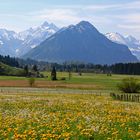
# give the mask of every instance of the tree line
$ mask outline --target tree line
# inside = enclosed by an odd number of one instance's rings
[[[55,67],[57,71],[63,72],[76,72],[83,73],[81,72],[90,73],[100,73],[111,74],[109,73],[117,74],[121,74],[136,75],[140,75],[140,63],[121,63],[110,65],[95,65],[90,63],[84,64],[86,63],[72,62],[66,62],[61,64],[55,63],[51,63],[40,61],[40,62],[33,60],[30,59],[26,60],[22,60],[22,66],[27,65],[29,66],[29,68],[33,66],[34,65],[36,65],[39,71],[50,71]]]
[[[27,59],[27,60],[17,58],[13,58],[9,56],[1,56],[0,54],[0,62],[1,62],[8,65],[15,67],[21,68],[25,70],[28,73],[31,69],[36,72],[43,71],[53,71],[51,70],[55,67],[56,70],[62,72],[74,72],[83,73],[81,72],[90,73],[100,73],[111,74],[109,73],[116,74],[123,74],[136,75],[140,75],[140,63],[121,63],[110,65],[95,65],[91,63],[72,62],[65,62],[61,64],[56,63],[52,63],[40,61],[36,61],[31,59]]]

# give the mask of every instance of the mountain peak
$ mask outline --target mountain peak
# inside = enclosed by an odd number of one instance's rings
[[[106,36],[107,38],[114,42],[116,42],[122,44],[126,44],[124,45],[128,46],[129,50],[131,51],[133,55],[137,56],[137,57],[140,61],[140,41],[138,40],[134,37],[130,35],[124,36],[118,33],[107,33]]]
[[[88,28],[86,27],[93,28],[94,27],[90,22],[86,21],[82,21],[76,25],[82,27],[80,26],[85,27]]]
[[[120,33],[116,32],[109,32],[111,33],[106,33],[106,35],[115,36],[119,37],[123,37]]]
[[[106,37],[110,40],[117,43],[121,44],[125,44],[126,46],[126,40],[125,39],[120,33],[116,32],[117,33],[112,32],[110,33],[105,34]]]
[[[52,29],[54,29],[52,30],[58,31],[59,29],[56,25],[52,23],[48,23],[46,20],[41,26],[41,28],[45,29],[49,29],[47,28]]]
[[[134,37],[130,35],[129,35],[125,37],[127,38],[126,39],[130,41],[131,42],[137,42],[138,40]]]
[[[82,21],[80,22],[75,26],[73,27],[76,27],[77,30],[81,32],[83,31],[90,32],[91,32],[91,31],[95,33],[93,34],[100,33],[98,31],[90,22],[86,21]]]
[[[114,43],[106,38],[104,35],[99,32],[98,31],[93,25],[88,22],[84,21],[83,21],[75,25],[71,25],[66,28],[61,29],[61,30],[49,38],[48,38],[38,46],[34,49],[31,50],[31,51],[24,55],[24,58],[29,58],[33,59],[46,61],[51,62],[55,62],[62,63],[68,61],[77,61],[89,63],[102,64],[110,64],[124,62],[134,62],[138,60],[131,54],[131,53],[125,45]]]
[[[92,24],[88,21],[81,21],[77,24],[84,25],[90,25]]]
[[[50,25],[49,24],[47,21],[46,21],[41,25],[45,27]]]

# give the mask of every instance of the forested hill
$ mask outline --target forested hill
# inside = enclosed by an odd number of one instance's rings
[[[19,64],[16,58],[12,58],[9,56],[1,56],[0,54],[0,75],[15,76],[25,76],[25,72],[24,69],[20,68],[19,69]]]
[[[19,64],[16,58],[13,58],[8,55],[9,56],[4,56],[0,55],[0,62],[1,62],[10,66],[15,67],[19,67]]]
[[[1,62],[0,63],[0,75],[14,76],[25,76],[25,71],[24,70],[20,68],[12,67]]]

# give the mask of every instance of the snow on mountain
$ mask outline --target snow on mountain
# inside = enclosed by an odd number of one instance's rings
[[[5,29],[0,29],[0,54],[4,55],[8,55],[15,56],[15,50],[20,46],[21,42],[18,38],[18,34],[17,33],[13,31],[9,31]]]
[[[140,41],[133,37],[133,36],[130,35],[125,37],[127,42],[132,43],[138,45],[140,45]]]
[[[3,43],[0,39],[0,45],[3,45]]]
[[[49,24],[48,22],[44,22],[41,26],[32,28],[30,28],[27,30],[23,31],[19,33],[17,33],[13,31],[9,31],[5,29],[0,29],[0,54],[4,55],[17,56],[19,57],[23,55],[33,48],[34,48],[38,45],[43,41],[52,35],[59,30],[53,23]]]
[[[31,28],[28,29],[19,33],[19,38],[21,38],[23,40],[29,40],[33,38],[44,38],[44,34],[45,35],[49,36],[53,34],[60,29],[53,24],[54,23],[49,24],[48,22],[44,22],[42,25],[37,27]]]
[[[108,33],[107,32],[106,37],[112,41],[118,43],[127,45],[126,44],[126,40],[125,39],[121,34],[117,33]]]
[[[48,22],[44,22],[41,26],[32,28],[29,29],[19,33],[19,38],[23,40],[22,46],[17,53],[17,56],[21,56],[23,55],[29,51],[33,48],[34,48],[46,39],[52,35],[60,29],[53,24],[54,23],[49,24]]]
[[[28,52],[33,49],[48,38],[50,39],[54,39],[52,35],[56,33],[58,30],[58,33],[60,33],[67,29],[75,29],[75,26],[72,25],[68,27],[64,28],[63,27],[60,31],[59,28],[52,23],[44,22],[43,24],[37,27],[30,28],[26,30],[19,33],[13,32],[15,31],[11,31],[4,29],[0,29],[0,54],[5,55],[15,56],[18,57],[22,56]],[[120,44],[124,44],[128,46],[132,53],[140,59],[140,41],[136,39],[132,36],[127,36],[125,37],[118,33],[107,33],[106,36],[108,38],[112,41]],[[77,25],[77,30],[80,34],[81,33],[85,30],[90,29],[94,30],[90,24],[83,22],[82,24],[82,21],[78,27]],[[52,38],[50,38],[48,37],[52,36]],[[98,31],[94,28],[96,31],[94,32]]]
[[[130,35],[128,36],[124,36],[118,33],[108,33],[104,35],[106,36],[106,37],[112,41],[117,43],[127,45],[129,49],[132,53],[134,55],[140,60],[140,41],[138,40],[134,37]]]
[[[129,49],[124,45],[116,43],[113,42],[108,39],[102,34],[90,23],[86,21],[81,21],[81,22],[75,25],[71,25],[66,28],[61,29],[43,42],[35,48],[30,51],[21,58],[25,58],[23,59],[29,58],[42,61],[53,62],[62,63],[66,61],[70,62],[74,61],[79,62],[91,63],[98,64],[110,64],[124,62],[137,62],[137,60],[135,56],[133,56]]]

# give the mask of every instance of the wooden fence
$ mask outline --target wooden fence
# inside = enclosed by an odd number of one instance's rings
[[[136,102],[140,102],[140,94],[130,94],[116,93],[110,93],[110,95],[113,99],[123,101],[127,101]]]

